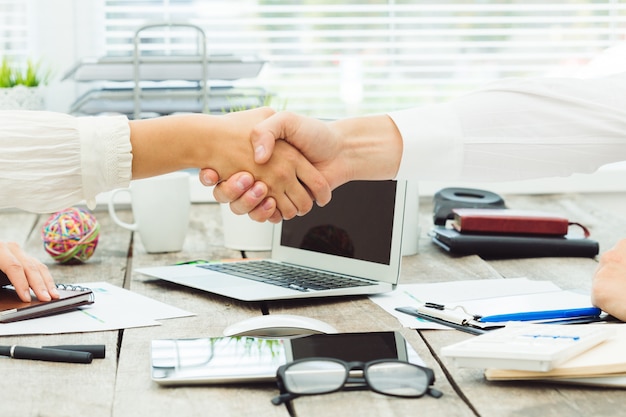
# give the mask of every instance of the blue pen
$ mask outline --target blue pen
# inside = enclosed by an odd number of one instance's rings
[[[601,313],[601,309],[594,307],[587,307],[585,308],[581,308],[527,312],[485,316],[479,319],[480,322],[495,322],[518,321],[532,321],[558,319],[581,317],[599,316]]]

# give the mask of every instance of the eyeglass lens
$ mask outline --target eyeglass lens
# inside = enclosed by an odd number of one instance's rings
[[[368,367],[365,374],[371,388],[384,394],[407,397],[414,397],[422,395],[427,391],[429,384],[427,374],[421,369],[408,363],[384,362],[373,364]]]
[[[340,363],[322,360],[314,360],[304,362],[294,363],[288,367],[285,372],[284,384],[291,393],[296,394],[321,394],[337,390],[343,386],[347,376],[347,369]]]
[[[284,375],[284,384],[288,391],[294,394],[320,394],[335,391],[341,388],[348,378],[349,371],[343,363],[325,360],[313,360],[294,363],[287,368]],[[414,397],[423,395],[428,390],[429,382],[427,374],[417,366],[408,363],[394,362],[380,362],[369,365],[365,371],[365,377],[370,387],[374,390],[384,394],[406,397]]]

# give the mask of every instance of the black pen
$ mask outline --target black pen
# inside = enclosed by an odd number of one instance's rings
[[[38,348],[12,345],[14,346],[0,346],[0,355],[18,359],[26,359],[46,361],[72,363],[83,363],[87,364],[92,362],[93,354],[89,352],[46,348]]]
[[[413,316],[452,328],[471,334],[478,335],[486,333],[485,330],[473,327],[467,325],[463,325],[444,320],[439,318],[427,315],[420,312],[415,308],[411,307],[398,307],[394,310]]]

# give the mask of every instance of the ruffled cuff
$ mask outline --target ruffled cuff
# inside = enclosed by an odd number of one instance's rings
[[[77,119],[81,143],[81,159],[83,194],[88,206],[92,208],[95,207],[97,194],[117,188],[127,187],[132,177],[132,149],[130,141],[130,127],[126,116],[104,116],[102,117],[82,117]]]

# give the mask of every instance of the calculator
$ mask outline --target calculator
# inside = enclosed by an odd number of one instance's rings
[[[571,325],[516,323],[509,323],[506,327],[489,332],[443,348],[440,353],[446,357],[451,358],[456,366],[474,368],[486,368],[533,371],[548,371],[569,359],[595,346],[608,339],[611,335],[610,327],[599,324]]]

